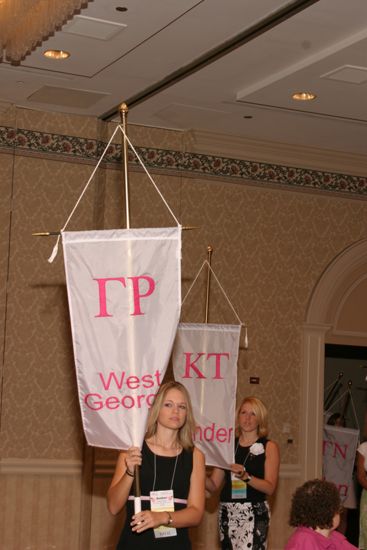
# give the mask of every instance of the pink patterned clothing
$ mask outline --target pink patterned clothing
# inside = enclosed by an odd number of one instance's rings
[[[298,527],[290,538],[284,550],[357,550],[357,547],[349,543],[345,537],[340,533],[336,531],[333,531],[328,538],[310,528],[306,527]]]

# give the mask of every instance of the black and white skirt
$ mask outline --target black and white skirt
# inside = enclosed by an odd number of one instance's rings
[[[219,510],[219,529],[221,545],[222,550],[265,550],[270,518],[270,511],[267,501],[255,503],[220,503]]]

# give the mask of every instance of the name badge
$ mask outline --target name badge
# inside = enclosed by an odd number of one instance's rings
[[[231,489],[232,499],[246,499],[247,497],[247,483],[244,481],[236,477],[234,473],[231,473]]]
[[[163,512],[161,511],[174,512],[174,499],[173,490],[162,490],[160,491],[151,491],[150,494],[151,511],[155,512]],[[163,538],[168,537],[177,536],[176,528],[162,525],[154,529],[155,538]]]

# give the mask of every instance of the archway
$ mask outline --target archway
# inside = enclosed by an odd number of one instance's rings
[[[328,265],[315,286],[308,305],[303,333],[302,373],[301,378],[301,416],[300,431],[301,453],[301,472],[304,480],[322,476],[322,443],[324,375],[325,343],[335,343],[367,346],[367,321],[361,303],[367,303],[367,239],[363,239],[346,248]]]

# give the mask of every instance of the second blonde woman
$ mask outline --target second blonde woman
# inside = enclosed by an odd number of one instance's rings
[[[212,493],[218,490],[223,485],[220,496],[219,519],[220,542],[222,550],[264,550],[266,546],[270,516],[267,496],[272,495],[277,485],[280,459],[278,445],[267,438],[268,434],[268,416],[266,407],[261,400],[255,397],[246,397],[239,406],[237,414],[237,436],[235,440],[235,463],[229,466],[228,470],[214,468],[212,474],[206,481],[206,489]]]

